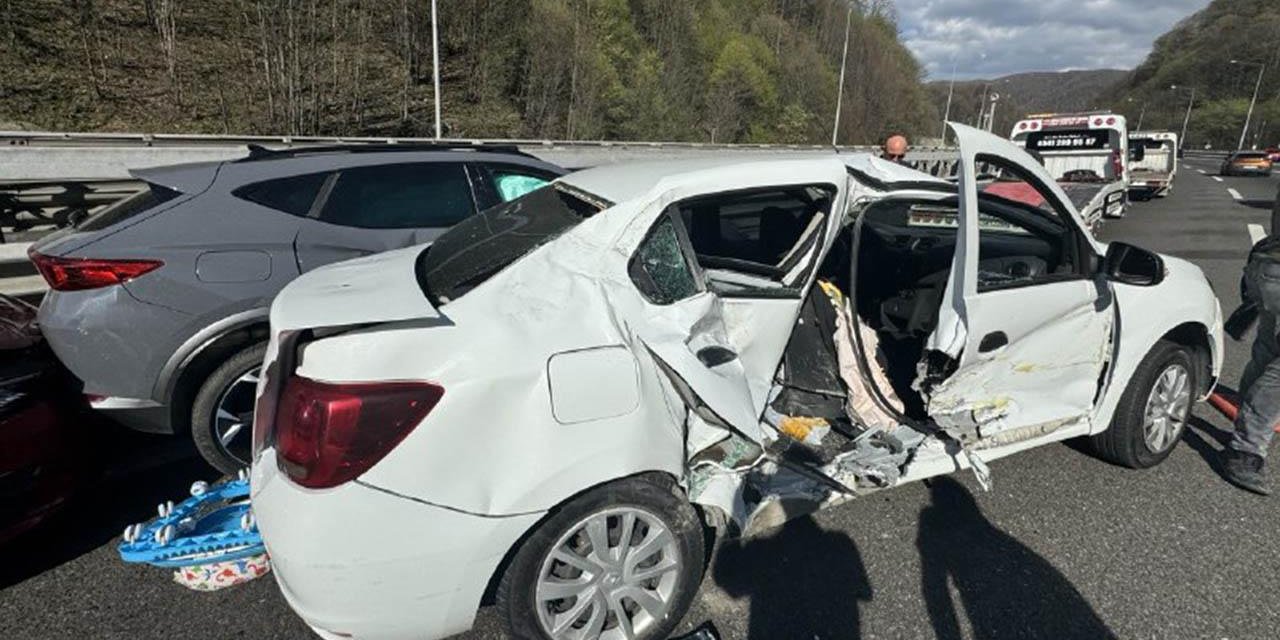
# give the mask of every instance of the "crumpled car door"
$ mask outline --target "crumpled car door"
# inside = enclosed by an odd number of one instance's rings
[[[1078,215],[1044,169],[1020,148],[988,133],[953,123],[961,151],[959,234],[950,276],[940,307],[938,325],[925,347],[934,360],[949,360],[956,369],[935,385],[925,382],[928,413],[944,430],[963,441],[987,440],[991,444],[1004,444],[1040,435],[1090,416],[1110,351],[1115,308],[1107,285],[1085,274],[1012,287],[983,290],[979,285],[979,197],[976,177],[978,163],[991,160],[1018,167],[1053,203],[1073,234],[1085,233]]]
[[[722,305],[718,296],[708,290],[692,257],[692,251],[681,225],[668,211],[662,215],[638,250],[631,266],[632,275],[646,300],[634,332],[641,343],[673,378],[678,387],[683,386],[697,398],[685,401],[702,404],[729,427],[758,442],[763,436],[749,390],[744,369],[725,328]]]

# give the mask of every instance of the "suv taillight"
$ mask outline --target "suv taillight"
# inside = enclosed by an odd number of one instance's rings
[[[293,375],[288,379],[278,401],[274,429],[278,465],[297,484],[310,488],[327,488],[336,486],[358,477],[384,457],[410,433],[438,403],[444,392],[443,387],[425,382],[324,383]]]
[[[50,256],[31,250],[27,255],[39,272],[53,290],[60,291],[72,291],[99,288],[123,283],[163,266],[163,262],[158,260],[124,259],[117,260],[107,259],[69,258]]]

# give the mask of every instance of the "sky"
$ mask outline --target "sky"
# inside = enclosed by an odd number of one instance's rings
[[[1070,69],[1111,68],[1129,69],[1135,67],[1148,55],[1153,41],[1180,20],[1207,6],[1209,0],[899,0],[895,3],[902,39],[924,66],[930,80],[950,79],[953,63],[957,79],[990,78],[1026,71],[1054,71]]]

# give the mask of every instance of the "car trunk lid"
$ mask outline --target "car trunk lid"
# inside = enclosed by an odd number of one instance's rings
[[[415,272],[418,259],[424,250],[424,246],[415,246],[333,264],[310,271],[296,279],[277,295],[271,310],[271,324],[273,332],[391,322],[404,320],[442,318],[442,314],[430,303],[419,285]]]

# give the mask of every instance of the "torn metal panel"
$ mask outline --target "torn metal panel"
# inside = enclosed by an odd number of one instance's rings
[[[1010,343],[985,354],[971,339],[954,374],[928,391],[928,410],[941,429],[961,442],[992,438],[1006,431],[1085,418],[1092,412],[1102,375],[1110,354],[1114,314],[1090,281],[1075,281],[987,293],[976,298],[971,306],[976,323],[985,328],[984,335],[999,327]]]

